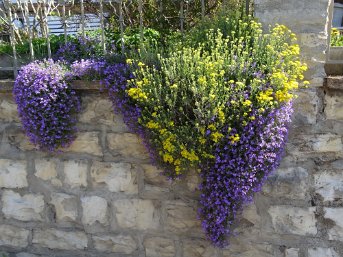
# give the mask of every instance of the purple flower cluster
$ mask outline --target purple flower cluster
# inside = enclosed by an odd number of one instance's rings
[[[54,151],[61,147],[67,147],[74,140],[76,130],[77,114],[80,110],[80,101],[65,79],[65,69],[57,62],[51,60],[47,60],[42,62],[33,62],[23,67],[18,76],[14,85],[13,92],[18,108],[18,112],[21,119],[24,130],[32,143],[39,146],[42,150]]]
[[[56,52],[53,57],[54,60],[65,61],[63,62],[72,63],[77,60],[84,59],[93,59],[103,55],[101,46],[99,38],[93,37],[88,37],[83,38],[82,36],[78,36],[74,38],[70,38],[68,42],[61,44]]]
[[[201,174],[203,181],[200,186],[201,192],[200,208],[199,213],[202,220],[202,225],[208,238],[215,246],[222,247],[227,244],[227,236],[231,233],[230,228],[237,214],[241,210],[244,203],[251,201],[254,193],[260,191],[263,184],[268,176],[279,164],[286,140],[288,131],[287,126],[290,121],[290,116],[292,113],[292,103],[287,103],[276,109],[272,109],[263,113],[253,109],[252,115],[255,115],[255,120],[250,121],[246,126],[230,130],[226,126],[221,132],[226,136],[214,149],[215,160],[207,160],[202,166],[202,170]],[[239,131],[240,139],[238,142],[232,143],[230,137]]]
[[[86,60],[82,59],[79,61],[75,61],[71,64],[70,69],[70,73],[67,74],[67,76],[73,79],[93,80],[97,80],[101,79],[104,75],[104,70],[106,66],[107,65],[105,61],[99,60],[88,59]]]

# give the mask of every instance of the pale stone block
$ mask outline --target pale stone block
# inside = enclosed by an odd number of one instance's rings
[[[183,256],[192,257],[211,257],[216,256],[216,251],[214,247],[209,244],[209,242],[201,240],[187,240],[183,242]]]
[[[70,147],[62,151],[72,152],[75,152],[89,154],[91,155],[102,156],[102,149],[100,145],[99,138],[99,136],[97,132],[82,132],[78,133],[76,138],[74,142],[72,143]]]
[[[136,172],[133,168],[131,164],[127,163],[107,163],[94,161],[91,170],[91,176],[93,180],[94,185],[104,187],[104,183],[107,189],[112,192],[121,192],[129,194],[134,194],[138,193],[138,188]]]
[[[285,252],[285,257],[299,257],[299,249],[293,248],[288,248],[290,249],[286,249]]]
[[[27,221],[37,220],[38,221],[43,221],[44,199],[42,195],[36,194],[27,194],[21,197],[20,194],[12,191],[7,190],[3,192],[2,199],[2,211],[6,218],[13,218],[18,220]]]
[[[339,173],[332,171],[323,171],[319,172],[314,175],[315,188],[315,192],[322,196],[324,201],[330,201],[343,200],[343,184],[342,175],[339,171]]]
[[[1,187],[10,188],[23,188],[28,186],[27,180],[26,163],[25,161],[15,160],[0,159],[0,189]]]
[[[107,136],[108,145],[111,151],[121,155],[126,158],[130,158],[145,159],[149,158],[149,156],[143,144],[138,136],[134,134],[130,133],[108,133]]]
[[[35,171],[35,176],[45,181],[50,181],[53,185],[58,186],[62,186],[62,182],[57,178],[57,165],[56,161],[51,160],[47,160],[37,159],[39,160],[35,160],[35,167],[36,173]]]
[[[343,208],[324,208],[325,213],[324,218],[332,220],[335,224],[333,227],[328,228],[328,232],[329,238],[330,240],[334,240],[343,241],[343,218],[342,220],[343,214]]]
[[[259,227],[261,222],[261,216],[258,214],[257,209],[255,204],[248,204],[244,206],[242,214],[242,218],[243,218],[252,223],[255,227]]]
[[[16,253],[16,257],[40,257],[38,255],[27,253],[22,252],[17,254]]]
[[[312,249],[308,249],[308,257],[340,257],[340,256],[334,249],[330,248],[310,248]]]
[[[317,233],[315,213],[316,207],[310,207],[304,208],[288,206],[273,206],[269,208],[268,212],[271,216],[272,222],[274,228],[277,233],[286,234],[309,235],[314,235]]]
[[[15,226],[2,224],[4,225],[0,225],[0,246],[8,246],[22,248],[26,247],[28,244],[29,234],[29,230],[23,229]]]
[[[268,178],[267,182],[263,187],[263,192],[274,197],[283,197],[293,199],[304,199],[307,195],[309,188],[309,181],[308,183],[309,176],[307,170],[301,167],[290,167],[286,168],[280,168],[276,170],[274,174],[273,174]]]
[[[2,95],[2,97],[0,99],[0,120],[7,122],[19,122],[20,120],[18,114],[17,108],[17,104],[11,99],[13,99],[12,95]]]
[[[93,242],[94,242],[94,246],[98,251],[116,253],[131,254],[135,251],[136,251],[138,247],[137,244],[134,239],[130,236],[121,235],[117,235],[115,236],[92,236]]]
[[[201,227],[200,222],[197,218],[197,214],[196,210],[185,203],[181,201],[177,201],[173,202],[167,202],[165,207],[166,213],[166,225],[168,230],[175,232],[187,232],[188,230],[197,228],[198,229]]]
[[[160,216],[153,203],[151,200],[129,199],[120,199],[122,200],[117,200],[113,202],[114,211],[119,227],[123,228],[146,229],[155,229],[159,227]]]
[[[223,250],[223,257],[231,257],[235,256],[244,257],[274,257],[273,249],[271,245],[267,244],[255,244],[250,242],[246,242],[242,240],[238,240],[233,238],[230,241],[230,245],[227,250]]]
[[[69,232],[52,229],[42,230],[38,230],[34,230],[33,235],[32,244],[38,245],[42,247],[46,247],[51,249],[70,250],[82,250],[87,248],[88,244],[88,240],[86,234],[82,232]]]
[[[319,99],[317,94],[316,91],[307,90],[305,91],[298,91],[297,93],[298,97],[294,101],[294,110],[295,108],[294,117],[294,122],[297,124],[314,124],[316,123],[318,110]]]
[[[146,238],[143,243],[145,250],[145,255],[151,257],[174,257],[176,252],[175,247],[174,241],[173,240],[160,237],[153,237],[149,238]]]
[[[93,123],[98,125],[100,124],[111,125],[109,126],[114,125],[114,114],[112,105],[109,99],[97,97],[98,98],[90,97],[85,97],[84,102],[86,106],[85,107],[80,116],[79,121],[83,123]]]
[[[153,165],[147,164],[143,164],[142,167],[144,171],[144,181],[148,184],[160,187],[168,187],[171,185],[171,181],[167,181],[169,180],[165,177],[167,176],[162,175],[162,170]]]
[[[325,108],[325,112],[327,119],[339,120],[343,120],[343,102],[342,100],[343,96],[341,93],[340,95],[336,94],[337,95],[326,94],[325,97],[325,104],[326,104]]]
[[[330,134],[325,134],[321,135],[317,135],[316,138],[313,139],[313,150],[319,152],[338,152],[343,151],[343,147],[342,140],[341,136]]]
[[[85,197],[81,198],[81,202],[83,211],[82,220],[83,224],[87,225],[91,225],[97,222],[104,224],[104,225],[108,223],[108,205],[106,199],[96,196],[88,196],[90,197]]]
[[[86,187],[87,185],[87,177],[88,165],[86,161],[80,161],[70,160],[72,161],[67,161],[64,163],[64,167],[65,183],[69,185],[69,186],[73,188],[80,187]]]
[[[77,200],[75,196],[68,195],[63,193],[53,193],[51,196],[51,203],[54,205],[56,213],[56,218],[58,222],[75,222],[77,218],[78,214],[77,207]]]

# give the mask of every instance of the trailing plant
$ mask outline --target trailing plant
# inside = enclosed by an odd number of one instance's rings
[[[277,166],[281,157],[287,134],[287,127],[292,111],[293,92],[302,79],[306,66],[299,61],[299,46],[295,44],[295,35],[282,25],[278,25],[267,34],[262,33],[261,25],[250,17],[242,18],[238,15],[226,20],[228,30],[223,34],[221,30],[208,29],[203,42],[199,42],[195,46],[175,47],[165,56],[159,55],[157,65],[148,65],[138,60],[126,60],[134,70],[134,78],[128,81],[126,94],[122,92],[128,104],[136,107],[136,116],[130,121],[137,123],[146,142],[157,163],[163,167],[166,175],[172,178],[179,178],[191,168],[199,170],[203,179],[200,189],[202,190],[199,214],[203,221],[203,227],[209,239],[217,246],[227,245],[226,237],[230,232],[230,226],[245,202],[251,200],[253,193],[259,191],[265,179]]]
[[[41,150],[54,151],[62,147],[67,147],[74,140],[76,131],[77,114],[80,110],[80,100],[65,79],[66,69],[61,63],[50,60],[40,62],[36,61],[23,67],[19,73],[14,85],[13,92],[18,108],[18,112],[21,119],[22,125],[27,135],[32,143],[39,146]]]

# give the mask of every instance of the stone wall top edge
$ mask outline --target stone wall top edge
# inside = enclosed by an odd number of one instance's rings
[[[97,92],[105,92],[107,91],[103,85],[101,85],[100,81],[92,81],[80,80],[76,80],[72,82],[72,88],[78,91]],[[14,84],[14,80],[0,80],[0,93],[5,93],[12,92]]]

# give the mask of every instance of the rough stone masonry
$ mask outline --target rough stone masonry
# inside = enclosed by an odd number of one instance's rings
[[[306,76],[311,82],[310,88],[299,91],[289,143],[281,166],[268,181],[262,192],[256,195],[254,203],[246,207],[235,229],[237,236],[232,238],[230,248],[223,250],[214,249],[205,240],[196,213],[197,207],[199,176],[191,172],[183,182],[170,182],[160,175],[160,170],[150,164],[148,155],[136,135],[129,133],[120,116],[114,115],[106,95],[82,90],[83,110],[80,119],[78,137],[71,147],[58,154],[50,154],[37,151],[28,141],[21,130],[16,108],[10,93],[2,92],[0,98],[0,251],[11,257],[125,257],[333,257],[343,256],[343,78],[330,78],[324,87],[324,54],[327,44],[326,24],[328,13],[328,0],[289,1],[279,0],[255,0],[256,14],[264,24],[279,22],[285,24],[298,34],[304,58],[310,68]]]

